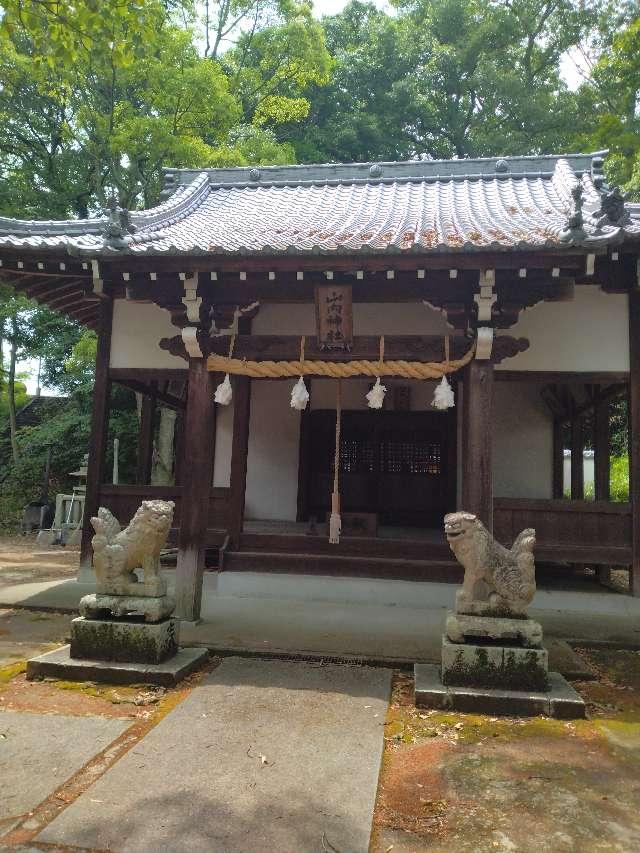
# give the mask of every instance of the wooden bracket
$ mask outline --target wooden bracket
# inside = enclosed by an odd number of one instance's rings
[[[184,279],[184,296],[182,300],[187,312],[187,318],[190,323],[199,323],[200,319],[200,310],[202,303],[202,297],[197,297],[198,277],[197,273],[189,277]]]

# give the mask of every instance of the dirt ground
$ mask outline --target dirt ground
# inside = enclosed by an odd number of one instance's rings
[[[61,579],[74,576],[77,572],[79,559],[79,548],[71,546],[38,546],[33,535],[27,536],[0,536],[0,589],[16,584]]]
[[[629,853],[640,849],[640,653],[632,651],[577,650],[598,674],[597,680],[574,684],[588,702],[588,720],[569,722],[542,718],[520,719],[421,710],[413,706],[413,681],[408,675],[397,673],[385,729],[385,745],[375,814],[371,853],[496,853],[592,853],[610,851]]]

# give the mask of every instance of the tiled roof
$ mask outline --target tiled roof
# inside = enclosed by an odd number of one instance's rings
[[[58,222],[34,222],[0,219],[0,247],[61,248],[72,254],[113,257],[122,254],[298,255],[343,253],[350,254],[508,250],[598,246],[640,236],[640,206],[626,204],[618,192],[607,187],[602,173],[604,151],[593,154],[535,157],[515,157],[393,163],[188,170],[165,170],[165,201],[154,209],[138,212],[112,211],[95,220]]]

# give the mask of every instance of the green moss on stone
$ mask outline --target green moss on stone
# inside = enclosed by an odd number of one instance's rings
[[[501,666],[490,659],[486,648],[477,648],[475,652],[475,660],[472,664],[464,658],[462,651],[457,652],[454,664],[442,673],[443,683],[449,685],[492,688],[511,690],[530,690],[544,692],[549,691],[549,683],[547,671],[539,665],[537,653],[532,650],[517,654],[506,649]]]

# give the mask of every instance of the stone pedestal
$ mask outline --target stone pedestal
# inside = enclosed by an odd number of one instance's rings
[[[170,618],[154,623],[149,623],[141,621],[88,619],[82,616],[72,619],[70,653],[71,658],[106,661],[153,664],[160,664],[178,652],[178,621]]]
[[[206,649],[180,649],[178,645],[178,620],[171,618],[176,601],[167,595],[167,582],[160,574],[160,555],[171,527],[174,505],[171,501],[153,500],[143,502],[125,530],[108,509],[100,506],[97,516],[90,518],[95,531],[92,543],[97,591],[83,597],[79,604],[80,616],[71,622],[71,644],[30,660],[27,666],[27,679],[45,676],[72,679],[89,679],[119,683],[141,683],[174,684],[208,657]]]
[[[585,717],[584,701],[559,674],[548,672],[548,653],[542,646],[542,630],[540,624],[526,618],[479,616],[471,614],[448,613],[442,644],[441,668],[431,665],[415,665],[416,705],[423,707],[447,708],[464,712],[499,713],[514,715],[531,715],[544,714],[566,718]]]
[[[172,614],[175,608],[175,600],[167,595],[155,597],[95,593],[84,596],[79,603],[80,615],[88,618],[117,619],[134,615],[143,617],[146,622],[152,623],[165,619]]]

